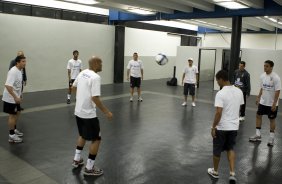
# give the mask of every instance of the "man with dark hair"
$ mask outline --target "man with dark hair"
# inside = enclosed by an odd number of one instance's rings
[[[68,75],[69,87],[67,97],[67,104],[70,104],[71,102],[71,88],[73,83],[80,72],[81,72],[82,68],[82,62],[79,58],[78,60],[79,52],[76,50],[74,50],[73,53],[73,58],[69,60],[67,65]]]
[[[83,164],[83,160],[81,157],[81,152],[87,140],[92,142],[89,147],[89,154],[87,162],[84,171],[84,175],[98,176],[103,174],[103,170],[96,167],[95,164],[95,159],[97,155],[101,139],[100,127],[96,112],[96,106],[104,113],[106,117],[110,120],[112,119],[112,114],[103,104],[100,99],[101,93],[101,77],[96,73],[102,71],[102,60],[99,58],[94,56],[89,59],[89,68],[82,71],[77,77],[73,84],[73,88],[77,90],[76,99],[75,114],[79,133],[79,137],[77,141],[77,145],[74,158],[72,166],[76,168]]]
[[[238,69],[234,72],[233,81],[234,86],[235,86],[241,89],[243,93],[244,99],[244,103],[240,108],[240,116],[239,118],[240,122],[244,121],[245,119],[246,100],[246,96],[249,96],[250,94],[251,87],[250,82],[250,75],[245,68],[246,63],[244,61],[240,61],[239,65],[239,69]]]
[[[138,96],[138,101],[140,102],[144,101],[143,100],[141,96],[141,80],[143,80],[143,71],[144,67],[143,66],[143,62],[140,60],[138,60],[138,54],[135,52],[133,55],[133,60],[130,60],[127,66],[127,80],[130,80],[130,93],[131,97],[130,98],[130,102],[134,101],[133,100],[134,89],[136,86],[137,90]]]
[[[26,58],[22,55],[16,57],[15,61],[16,65],[10,69],[7,75],[7,79],[5,83],[5,86],[2,99],[4,103],[3,106],[3,110],[4,112],[9,114],[8,122],[9,132],[9,137],[8,141],[11,143],[20,143],[24,140],[21,138],[24,134],[18,130],[16,126],[17,122],[19,118],[21,109],[20,105],[22,101],[22,87],[23,83],[22,82],[23,80],[22,69],[25,68],[26,62]]]
[[[214,178],[219,178],[218,169],[221,153],[226,150],[230,168],[230,176],[229,178],[230,182],[236,182],[234,166],[235,166],[235,153],[233,149],[235,145],[236,141],[237,132],[239,128],[239,113],[240,105],[244,104],[243,94],[241,90],[234,86],[229,83],[228,77],[228,73],[223,70],[216,73],[216,78],[218,85],[223,88],[217,92],[215,99],[215,103],[216,111],[213,123],[211,129],[211,133],[213,140],[213,168],[208,168],[208,173]]]
[[[26,86],[27,82],[27,79],[26,70],[24,67],[22,70],[23,79],[22,83],[23,81],[22,92],[23,90],[23,86]],[[16,65],[16,59],[14,59],[10,62],[9,69],[9,70]],[[17,56],[24,56],[24,52],[22,51],[18,51],[17,54]],[[21,106],[21,110],[25,110],[22,108]]]
[[[272,71],[274,66],[274,65],[273,61],[268,60],[264,62],[264,72],[260,77],[260,91],[258,97],[257,95],[256,103],[258,107],[256,118],[256,134],[248,139],[251,142],[260,142],[261,140],[261,132],[260,132],[262,121],[262,117],[263,115],[267,115],[270,122],[270,136],[267,145],[273,147],[274,143],[275,121],[277,115],[279,98],[281,87],[281,82],[280,78],[276,73]]]

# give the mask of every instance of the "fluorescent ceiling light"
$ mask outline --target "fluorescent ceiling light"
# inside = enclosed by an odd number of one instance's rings
[[[147,10],[140,8],[131,7],[127,9],[127,11],[138,14],[143,15],[151,15],[156,14],[156,12],[151,10]]]
[[[249,8],[249,6],[248,6],[242,2],[238,0],[213,0],[215,3],[216,4],[223,7],[230,9],[240,9]]]
[[[139,21],[141,22],[151,24],[165,26],[184,29],[198,31],[198,26],[193,25],[186,23],[174,21],[169,21],[162,20],[158,21]]]
[[[65,0],[63,1],[78,3],[82,4],[91,5],[99,3],[100,2],[98,2],[94,0]]]
[[[109,10],[107,9],[90,6],[78,4],[70,3],[72,2],[67,2],[52,0],[5,0],[11,2],[22,3],[27,4],[40,6],[47,7],[63,9],[77,11],[91,13],[103,15],[109,15]]]

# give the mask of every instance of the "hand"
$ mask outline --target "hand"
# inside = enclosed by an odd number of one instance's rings
[[[109,110],[105,115],[107,116],[108,120],[112,120],[113,115]]]
[[[23,85],[26,86],[27,85],[27,81],[23,81]]]
[[[22,100],[23,99],[17,97],[13,100],[15,100],[16,104],[20,104]]]
[[[216,128],[212,128],[211,131],[211,136],[214,138],[216,138]]]
[[[272,104],[271,111],[274,111],[272,112],[276,111],[276,104],[274,104],[273,106]]]
[[[256,100],[255,104],[256,103],[257,106],[259,103],[259,98],[257,96]]]

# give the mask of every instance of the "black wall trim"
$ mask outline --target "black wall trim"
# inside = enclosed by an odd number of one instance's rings
[[[115,39],[114,56],[114,83],[123,83],[124,69],[124,54],[125,36],[125,27],[123,26],[115,26]]]

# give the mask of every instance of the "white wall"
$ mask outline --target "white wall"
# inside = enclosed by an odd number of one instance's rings
[[[179,46],[181,41],[180,36],[169,35],[165,32],[154,31],[137,29],[133,28],[125,28],[125,46],[124,79],[126,82],[126,74],[128,61],[132,59],[133,52],[137,52],[139,56],[139,59],[143,61],[144,65],[144,80],[166,78],[171,78],[173,73],[173,66],[175,65],[175,61],[177,52],[177,46]],[[162,53],[166,55],[169,60],[168,64],[163,66],[159,66],[155,61],[155,57],[158,53]]]
[[[282,59],[282,50],[275,50],[255,49],[242,49],[242,58],[246,63],[246,70],[250,73],[251,79],[251,95],[258,95],[260,88],[260,84],[259,79],[260,75],[264,72],[264,62],[267,60],[272,60],[274,63],[274,67],[273,71],[276,72],[282,79],[282,62],[280,62]],[[180,46],[182,47],[178,47],[178,52],[177,57],[176,66],[181,67],[185,66],[184,65],[183,61],[188,57],[194,57],[195,62],[194,62],[197,67],[198,61],[199,60],[195,59],[199,54],[199,47],[186,47]],[[216,51],[216,55],[215,72],[216,74],[220,69],[221,71],[222,59],[222,55],[223,49],[227,49],[225,48],[216,48],[215,46]],[[182,72],[178,70],[177,75],[177,76],[180,85],[180,83]],[[214,88],[215,90],[219,90],[219,86],[218,86],[216,81],[214,78]],[[207,49],[211,49],[210,47]],[[282,96],[279,97],[282,98]]]
[[[241,48],[261,49],[276,50],[282,50],[282,35],[280,34],[277,35],[277,39],[275,34],[245,34],[243,33],[241,37]],[[230,48],[231,42],[231,34],[217,34],[211,33],[209,34],[200,34],[199,36],[203,37],[202,38],[202,47],[223,47]]]
[[[80,59],[82,59],[84,68],[88,68],[88,60],[93,54],[101,57],[103,61],[103,70],[100,74],[102,77],[102,84],[113,83],[114,44],[114,27],[105,25],[69,21],[14,15],[0,14],[1,27],[0,32],[1,39],[0,44],[0,58],[1,62],[0,71],[0,94],[2,94],[10,61],[14,59],[18,50],[24,50],[27,60],[27,70],[28,84],[25,89],[26,92],[68,88],[66,63],[72,56],[72,51],[77,49],[80,53]]]

